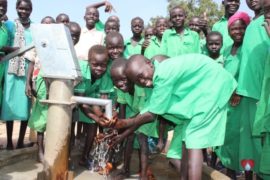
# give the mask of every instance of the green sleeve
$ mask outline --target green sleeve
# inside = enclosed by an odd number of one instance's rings
[[[117,102],[121,104],[127,104],[126,100],[125,99],[125,93],[122,91],[118,89],[116,90],[117,96]]]

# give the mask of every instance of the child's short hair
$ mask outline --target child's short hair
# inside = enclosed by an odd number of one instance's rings
[[[106,46],[99,45],[96,45],[92,46],[89,50],[88,56],[88,60],[91,61],[91,58],[93,54],[100,54],[98,55],[105,54],[108,58],[108,53],[106,48],[104,47]]]
[[[111,32],[107,34],[105,38],[105,43],[106,45],[108,41],[113,38],[119,38],[123,43],[124,45],[124,39],[122,35],[120,34],[122,33],[116,32]]]
[[[144,20],[143,19],[139,17],[136,17],[131,20],[131,24],[136,20],[140,20],[144,25]]]
[[[105,23],[105,27],[111,22],[117,23],[116,24],[119,30],[120,26],[120,25],[118,21],[112,19],[108,19]]]
[[[81,29],[80,25],[76,22],[72,21],[70,21],[67,25],[69,29],[76,28],[80,29],[81,31]]]
[[[64,13],[59,13],[61,14],[57,15],[56,20],[56,22],[59,22],[61,17],[64,16],[68,18],[69,20],[69,16],[68,15]]]
[[[32,1],[30,0],[17,0],[16,4],[16,8],[21,4],[19,3],[24,2],[28,3],[32,11]]]
[[[116,59],[112,62],[111,69],[111,70],[114,69],[124,66],[127,64],[127,59],[126,59],[122,57]]]
[[[54,18],[50,16],[44,16],[46,17],[42,18],[41,23],[44,23],[46,19],[50,19],[51,23],[55,23],[56,22]]]
[[[212,31],[209,33],[208,34],[206,38],[206,44],[207,42],[209,37],[214,36],[220,36],[221,40],[222,43],[223,41],[223,37],[221,33],[217,31]]]

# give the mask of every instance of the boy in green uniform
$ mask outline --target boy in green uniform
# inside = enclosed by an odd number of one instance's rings
[[[98,98],[99,96],[99,88],[101,85],[101,78],[106,71],[109,58],[108,57],[107,51],[105,47],[100,45],[94,45],[89,51],[89,55],[88,57],[89,61],[86,69],[82,69],[82,73],[89,72],[90,77],[84,78],[83,75],[83,80],[74,90],[75,93],[81,96],[91,97]],[[103,122],[100,118],[103,114],[101,110],[98,106],[90,106],[86,104],[79,105],[80,109],[79,120],[84,123],[84,127],[86,127],[87,135],[86,134],[85,144],[82,156],[79,164],[88,168],[89,168],[89,153],[91,149],[93,142],[97,132],[97,124],[104,126]]]
[[[206,45],[208,53],[207,53],[209,57],[211,57],[214,61],[218,63],[222,66],[224,65],[224,58],[222,54],[220,54],[220,51],[223,45],[223,40],[222,36],[219,32],[213,31],[207,35],[206,41]]]
[[[120,28],[119,22],[118,22],[114,20],[107,20],[105,24],[105,28],[104,30],[106,35],[110,33],[111,32],[119,32]]]
[[[269,71],[270,63],[270,54],[268,50],[268,55],[265,63],[265,67],[263,83],[262,87],[261,96],[258,105],[255,121],[253,125],[253,135],[260,136],[261,136],[263,146],[262,147],[261,159],[259,171],[260,171],[265,179],[270,179],[270,125],[270,91],[269,93],[270,87],[270,69]],[[270,5],[270,1],[268,0],[264,0],[262,3],[264,11],[265,23],[265,31],[268,32],[268,39],[270,36]],[[270,47],[269,38],[268,40],[268,48]]]
[[[202,54],[206,54],[206,46],[205,48],[206,42],[206,38],[210,30],[208,26],[208,21],[207,23],[206,17],[202,18],[197,16],[194,16],[190,19],[189,24],[189,28],[194,31],[197,32],[200,37],[200,44],[201,52]],[[201,31],[202,33],[203,31],[204,37],[201,36]]]
[[[152,64],[151,61],[140,55],[135,55],[130,58],[127,64],[125,72],[130,80],[136,84],[143,87],[153,88],[149,103],[145,112],[133,118],[122,120],[118,120],[115,125],[115,128],[127,128],[122,136],[124,136],[133,131],[141,125],[150,122],[155,118],[156,114],[161,115],[168,120],[176,124],[185,123],[183,137],[189,155],[188,166],[188,177],[190,180],[201,179],[202,169],[202,153],[201,149],[209,147],[219,146],[223,144],[225,132],[226,114],[227,110],[226,105],[231,95],[236,87],[236,83],[232,76],[221,67],[215,63],[209,57],[198,54],[189,54],[168,59],[160,63],[156,63]],[[178,141],[182,141],[181,137]],[[212,138],[214,135],[215,139]]]
[[[145,93],[143,89],[137,86],[135,86],[127,80],[127,78],[124,72],[125,65],[127,61],[126,59],[119,58],[112,63],[111,72],[113,83],[116,87],[117,89],[117,101],[119,104],[119,118],[123,119],[131,117],[133,117],[138,114],[141,108],[143,107],[145,99]],[[130,134],[126,139],[124,154],[124,164],[123,168],[121,172],[117,177],[124,177],[126,178],[130,176],[130,163],[133,147],[134,138],[134,134]],[[146,153],[147,152],[143,151],[146,147],[140,143],[142,141],[139,141],[140,145],[142,145],[141,151],[142,152]],[[141,162],[142,163],[141,170],[142,171],[146,169],[145,164]],[[142,178],[144,178],[144,173],[142,173]]]
[[[217,31],[221,33],[223,37],[223,48],[221,49],[221,53],[223,53],[224,49],[228,46],[232,45],[233,41],[229,35],[228,30],[228,20],[231,16],[235,14],[239,8],[240,4],[240,0],[222,0],[222,4],[224,5],[225,11],[225,15],[217,22],[213,25],[212,30],[213,31]]]
[[[155,24],[156,33],[155,36],[151,37],[150,41],[149,39],[149,44],[146,48],[143,55],[150,59],[154,56],[158,54],[160,54],[161,46],[162,37],[166,29],[167,31],[168,27],[168,22],[166,18],[158,18]]]
[[[252,136],[252,127],[254,123],[257,104],[261,96],[262,85],[264,73],[266,59],[269,51],[269,47],[267,42],[269,39],[265,30],[262,26],[264,20],[264,16],[259,14],[257,16],[255,13],[255,19],[253,19],[247,28],[245,34],[243,42],[241,51],[242,51],[238,81],[238,86],[236,92],[241,98],[239,104],[241,111],[241,118],[240,122],[243,122],[242,126],[245,127],[242,130],[246,137],[251,137],[246,139],[245,146],[249,148],[246,148],[241,152],[242,160],[250,159],[254,162],[254,166],[249,173],[248,177],[252,179],[252,170],[259,174],[259,169],[261,149],[261,141],[259,136]],[[259,1],[252,1],[252,8],[256,9],[261,6]],[[244,167],[244,169],[249,170]]]
[[[108,52],[109,58],[108,66],[105,74],[102,78],[102,83],[100,89],[101,97],[107,99],[109,99],[108,98],[113,100],[113,104],[115,105],[116,97],[115,91],[111,77],[110,71],[111,67],[112,61],[123,56],[124,48],[124,41],[122,35],[118,32],[111,32],[106,36],[105,41],[105,45]]]
[[[186,13],[183,8],[177,7],[175,7],[170,10],[170,20],[173,24],[173,28],[171,29],[167,29],[164,33],[162,38],[161,49],[161,53],[170,57],[174,57],[178,55],[186,54],[191,53],[199,53],[200,51],[200,40],[199,36],[196,32],[192,31],[189,29],[184,27],[184,25],[186,17]]]
[[[144,38],[142,37],[142,33],[144,29],[144,23],[143,19],[139,17],[136,17],[131,20],[131,28],[133,35],[130,39],[126,40],[125,43],[124,57],[129,57],[132,55],[137,54],[141,54],[142,47],[143,41],[144,43]]]
[[[113,62],[111,70],[111,73],[114,85],[118,88],[117,91],[119,106],[119,118],[123,119],[133,117],[139,113],[148,103],[149,97],[150,99],[152,89],[139,87],[130,82],[125,74],[125,66],[128,60],[120,58]],[[148,137],[158,138],[159,136],[164,137],[162,132],[158,133],[158,129],[157,121],[156,121],[143,126],[138,129],[136,133],[139,141],[140,163],[140,171],[141,179],[147,179],[147,176],[149,176],[150,171],[147,171],[148,167],[148,142],[147,144]],[[133,134],[128,137],[126,144],[124,159],[123,175],[127,177],[129,174],[129,167],[131,158],[134,136]],[[163,131],[164,126],[159,128]],[[162,126],[163,124],[159,125]]]

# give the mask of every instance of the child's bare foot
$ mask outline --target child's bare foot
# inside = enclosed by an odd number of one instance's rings
[[[23,144],[19,143],[21,144],[17,144],[16,149],[20,149],[30,147],[31,147],[35,144],[32,142],[31,143],[25,144],[21,143]]]
[[[38,162],[43,163],[44,161],[44,153],[41,151],[38,152],[37,160]]]
[[[140,180],[155,180],[155,178],[154,174],[153,174],[151,169],[148,167],[147,172],[148,173],[144,176],[141,175],[141,173],[139,173],[140,175]]]
[[[121,170],[117,173],[113,179],[116,180],[122,180],[130,177],[130,172],[123,169]]]
[[[14,148],[12,143],[8,143],[6,147],[6,150],[13,150]]]

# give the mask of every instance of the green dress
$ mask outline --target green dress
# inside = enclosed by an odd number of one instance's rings
[[[242,57],[240,65],[240,69],[238,82],[237,93],[243,96],[248,97],[259,100],[261,95],[261,90],[264,73],[265,65],[265,61],[267,57],[268,53],[268,48],[267,41],[269,41],[269,38],[262,25],[264,21],[264,16],[261,16],[251,22],[247,28],[245,34],[242,47]]]
[[[243,96],[240,103],[239,108],[242,108],[241,118],[240,122],[246,123],[242,125],[245,127],[242,134],[249,138],[253,140],[246,144],[246,149],[243,153],[242,159],[250,159],[254,160],[255,164],[253,169],[255,172],[259,172],[259,168],[261,149],[261,142],[260,137],[252,136],[252,130],[255,118],[255,115],[257,107],[257,103],[261,96],[261,91],[265,65],[266,59],[268,52],[267,40],[269,40],[267,35],[265,31],[261,26],[264,21],[264,17],[261,16],[251,22],[247,28],[245,34],[242,47],[242,56],[240,66],[239,76],[238,81],[237,93]]]
[[[226,48],[230,47],[233,43],[233,41],[230,36],[228,32],[228,20],[227,18],[223,16],[220,20],[213,25],[212,30],[213,31],[217,31],[221,33],[223,37],[223,44],[222,48],[220,52],[222,54]]]
[[[0,49],[5,46],[8,46],[9,45],[8,42],[9,35],[8,32],[6,25],[3,23],[1,23],[0,28]],[[4,70],[4,65],[2,62],[0,65],[0,105],[1,103],[0,107],[2,106],[3,86]],[[5,55],[4,52],[0,52],[0,56],[4,56]]]
[[[261,155],[261,159],[259,171],[263,174],[263,178],[266,179],[270,179],[270,68],[269,70],[270,64],[270,51],[268,51],[268,57],[266,60],[265,65],[265,69],[263,83],[261,95],[261,97],[258,104],[257,109],[255,121],[253,125],[253,135],[262,135],[263,145]],[[270,47],[270,43],[268,40],[268,47]]]
[[[100,97],[99,88],[101,84],[101,79],[98,79],[94,82],[92,82],[91,77],[91,71],[90,66],[87,61],[81,61],[83,60],[79,61],[80,66],[83,78],[82,82],[77,85],[74,90],[74,93],[83,93],[85,97],[99,98]],[[86,123],[95,123],[95,121],[89,118],[80,110],[79,113],[79,121]]]
[[[149,46],[145,49],[144,56],[148,58],[149,59],[150,59],[154,56],[160,54],[161,54],[161,43],[156,36],[152,36],[150,40]]]
[[[27,121],[29,118],[31,105],[30,100],[26,95],[25,93],[26,81],[26,76],[28,72],[28,66],[29,62],[26,58],[25,63],[25,76],[18,76],[14,74],[9,74],[8,71],[9,62],[5,62],[4,77],[4,85],[3,94],[2,105],[1,120],[8,121],[19,120],[23,121]],[[25,43],[26,46],[32,43],[32,36],[30,28],[26,29],[24,29],[24,33]],[[15,33],[15,25],[13,25],[13,38]]]
[[[225,70],[210,58],[204,55],[198,54],[187,54],[168,59],[156,65],[153,80],[154,87],[148,108],[148,111],[161,116],[177,125],[185,123],[183,138],[185,140],[187,148],[197,148],[199,149],[223,145],[225,133],[225,129],[227,108],[226,105],[236,87],[236,83],[232,75]]]
[[[143,41],[144,43],[144,38],[141,39],[136,46],[133,46],[131,41],[131,37],[130,39],[126,40],[124,44],[125,44],[124,57],[128,58],[132,55],[137,54],[141,54],[142,47]]]
[[[39,101],[41,100],[45,100],[46,98],[47,91],[46,88],[46,84],[42,76],[41,77],[41,72],[40,72],[37,77],[36,81],[36,85],[37,97],[32,109],[31,115],[29,119],[28,126],[38,132],[45,132],[46,128],[47,118],[48,108],[48,104],[43,104]]]
[[[215,151],[222,162],[223,165],[228,168],[237,171],[242,171],[243,169],[241,166],[241,161],[246,154],[240,154],[250,147],[245,145],[252,143],[252,138],[247,138],[250,137],[242,133],[247,132],[242,130],[247,129],[245,126],[247,123],[241,121],[242,105],[241,101],[238,106],[233,107],[228,102],[228,110],[226,127],[226,131],[224,145],[219,147]],[[240,63],[241,59],[241,46],[237,51],[236,55],[231,55],[232,46],[227,48],[224,52],[225,61],[224,68],[233,75],[236,80],[238,80]]]
[[[176,32],[175,29],[169,29],[165,31],[162,38],[161,47],[161,53],[170,57],[174,57],[179,55],[193,53],[200,53],[200,39],[198,33],[195,32],[187,28],[184,31],[183,35],[182,33],[181,35]]]

